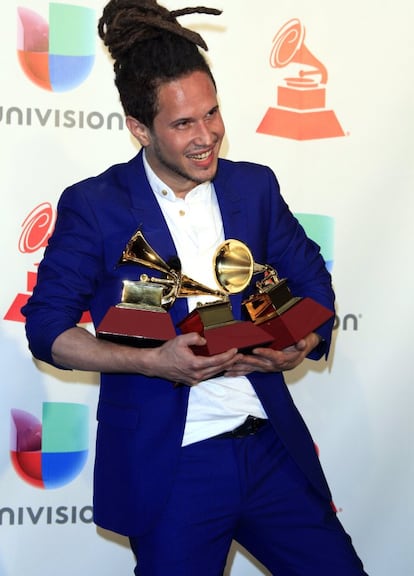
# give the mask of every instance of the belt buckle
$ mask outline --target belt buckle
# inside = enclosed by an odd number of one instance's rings
[[[258,422],[259,422],[257,417],[251,417],[246,420],[247,427],[247,431],[248,435],[255,435],[259,428]]]
[[[233,431],[233,437],[238,439],[243,438],[249,435],[255,435],[259,427],[258,423],[259,419],[252,416],[248,416],[245,421],[240,427]]]

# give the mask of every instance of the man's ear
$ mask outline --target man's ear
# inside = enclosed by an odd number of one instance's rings
[[[126,123],[127,127],[130,132],[139,142],[144,148],[150,144],[150,134],[149,130],[146,125],[131,116],[126,116]]]

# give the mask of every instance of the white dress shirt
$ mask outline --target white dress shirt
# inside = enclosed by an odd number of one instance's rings
[[[223,223],[214,187],[210,181],[196,186],[183,199],[175,196],[174,192],[159,179],[146,161],[144,152],[144,166],[149,182],[166,221],[174,241],[181,264],[182,273],[194,280],[214,289],[218,289],[213,272],[213,259],[217,248],[224,239]],[[183,442],[183,446],[202,440],[232,429],[241,424],[249,414],[262,418],[266,418],[265,412],[247,377],[228,377],[220,376],[202,382],[195,386],[191,387]],[[190,311],[199,303],[218,299],[213,296],[193,296],[188,298],[188,304]]]

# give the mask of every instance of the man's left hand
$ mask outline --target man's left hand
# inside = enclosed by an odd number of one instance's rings
[[[250,355],[238,353],[231,368],[226,371],[226,376],[239,376],[246,375],[254,371],[263,372],[280,372],[295,369],[305,358],[320,342],[320,338],[316,333],[312,333],[293,345],[280,351],[269,348],[261,347],[253,349]]]

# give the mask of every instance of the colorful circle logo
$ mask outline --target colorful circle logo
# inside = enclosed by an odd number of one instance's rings
[[[47,402],[43,404],[42,422],[31,414],[22,410],[15,409],[11,410],[12,429],[10,450],[12,463],[19,476],[28,483],[39,488],[48,489],[60,487],[75,479],[83,468],[88,456],[88,419],[89,411],[86,405],[70,403],[51,403]]]
[[[63,92],[68,91],[80,85],[88,76],[93,66],[95,58],[95,44],[96,30],[95,11],[89,8],[67,4],[49,3],[49,24],[42,16],[30,9],[23,7],[18,7],[18,34],[17,47],[19,62],[26,76],[35,84],[44,89],[56,92]]]
[[[303,213],[295,213],[295,215],[309,237],[321,247],[321,254],[325,261],[326,267],[330,273],[332,271],[334,260],[334,219],[331,217],[326,215]]]

